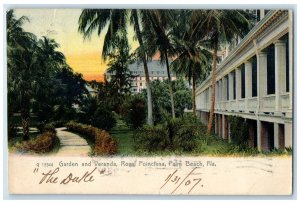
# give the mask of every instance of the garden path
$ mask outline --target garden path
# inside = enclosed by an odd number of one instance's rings
[[[60,143],[60,148],[56,154],[56,156],[87,156],[91,149],[86,140],[81,137],[78,135],[77,134],[66,131],[66,128],[62,127],[63,128],[56,128],[57,134],[58,139],[59,137]]]

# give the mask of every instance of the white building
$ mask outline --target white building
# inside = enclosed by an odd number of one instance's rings
[[[228,115],[235,115],[245,118],[249,126],[249,138],[248,142],[249,146],[256,147],[260,150],[270,150],[274,148],[281,149],[285,147],[292,147],[293,99],[293,23],[292,11],[282,10],[272,10],[267,13],[263,12],[264,16],[256,25],[223,60],[218,66],[216,72],[215,104],[214,121],[214,132],[221,137],[230,141],[230,124],[228,121]],[[211,75],[196,89],[196,104],[197,112],[202,121],[207,125],[209,118],[211,91]]]
[[[135,63],[129,65],[128,68],[130,72],[134,77],[132,80],[131,84],[132,88],[131,89],[132,93],[138,93],[142,91],[140,90],[146,89],[146,81],[143,63],[139,62],[140,63],[135,62]],[[162,81],[168,79],[167,70],[166,65],[162,65],[159,60],[155,60],[147,62],[150,80],[151,81],[156,80],[160,80]],[[108,72],[106,72],[106,77],[108,81],[109,81],[112,74]],[[172,72],[171,71],[171,76],[172,80],[176,80],[176,76],[173,76]]]

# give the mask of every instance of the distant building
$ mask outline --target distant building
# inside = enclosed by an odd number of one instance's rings
[[[131,92],[134,93],[138,93],[142,90],[146,88],[146,81],[143,63],[139,62],[140,63],[135,62],[135,63],[129,65],[128,68],[131,74],[134,76],[131,82],[131,87],[132,85]],[[150,81],[157,80],[163,81],[164,80],[168,79],[167,70],[166,65],[162,65],[159,60],[155,60],[147,62],[150,80]],[[106,77],[107,81],[110,81],[111,77],[114,73],[106,72]],[[176,80],[176,76],[171,73],[171,76],[172,80]]]

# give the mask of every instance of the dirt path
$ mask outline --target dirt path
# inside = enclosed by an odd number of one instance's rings
[[[76,134],[66,131],[66,128],[57,128],[57,137],[59,138],[60,142],[60,148],[56,154],[56,156],[88,156],[88,154],[90,151],[90,147],[85,139]]]

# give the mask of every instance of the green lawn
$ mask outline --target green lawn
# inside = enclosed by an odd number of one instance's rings
[[[129,128],[124,122],[119,120],[116,127],[109,131],[112,137],[117,140],[118,144],[118,155],[123,156],[164,156],[173,155],[196,156],[200,156],[198,155],[205,156],[262,156],[267,155],[271,156],[284,155],[291,155],[292,151],[275,150],[270,152],[266,152],[260,153],[256,149],[252,148],[245,150],[239,150],[237,145],[232,144],[225,140],[213,135],[210,137],[208,141],[203,138],[199,138],[197,142],[197,147],[193,151],[189,152],[185,152],[173,150],[169,150],[152,152],[146,152],[135,150],[133,141],[133,137],[134,131]]]
[[[129,129],[129,128],[123,121],[119,120],[118,121],[116,127],[115,127],[110,131],[109,132],[114,139],[116,139],[116,140],[118,144],[118,154],[123,156],[132,155],[136,155],[136,151],[134,149],[133,138],[132,140],[133,135],[133,131]]]

